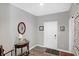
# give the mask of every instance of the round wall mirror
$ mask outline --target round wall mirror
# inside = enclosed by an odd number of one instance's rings
[[[18,25],[18,31],[20,34],[24,34],[26,29],[26,24],[25,26],[24,22],[20,22]]]

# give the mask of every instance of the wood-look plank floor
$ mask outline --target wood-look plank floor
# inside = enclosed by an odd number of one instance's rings
[[[29,56],[56,56],[56,55],[49,53],[46,52],[46,48],[37,46],[38,47],[33,48],[30,52]]]

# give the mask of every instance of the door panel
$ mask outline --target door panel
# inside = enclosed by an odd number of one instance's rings
[[[48,48],[56,49],[57,47],[57,22],[56,21],[54,22],[45,22],[44,25],[44,46]]]

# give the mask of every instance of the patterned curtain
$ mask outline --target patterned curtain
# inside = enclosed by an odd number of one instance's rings
[[[77,17],[76,19],[75,17],[74,24],[74,48],[73,46],[75,53],[75,55],[79,55],[79,17]]]

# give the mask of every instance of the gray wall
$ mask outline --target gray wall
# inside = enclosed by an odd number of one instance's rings
[[[37,17],[25,11],[13,6],[9,4],[0,4],[0,45],[3,45],[3,49],[4,47],[5,51],[8,51],[14,48],[14,43],[17,39],[18,34],[17,29],[17,27],[18,23],[22,21],[25,22],[26,26],[26,31],[24,35],[23,34],[23,38],[25,38],[30,41],[30,47],[32,47],[37,44],[43,45],[44,38],[43,34],[45,33],[39,31],[39,27],[41,24],[42,26],[45,21],[58,21],[58,42],[57,46],[58,44],[58,49],[62,49],[67,50],[69,49],[69,36],[68,38],[69,34],[68,35],[69,28],[68,30],[69,26],[68,28],[69,24],[68,25],[69,16],[69,12],[65,12],[54,14],[43,16],[41,16]],[[64,25],[66,27],[64,32],[61,32],[60,30],[60,26],[61,26]]]
[[[0,3],[0,45],[3,45],[3,47],[7,52],[7,50],[13,48],[11,46],[12,40],[11,42],[10,31],[10,19],[9,15],[10,17],[9,12],[10,14],[9,9],[9,5],[8,4],[4,4]],[[7,42],[7,43],[6,44],[6,42]]]
[[[12,33],[13,31],[12,36],[14,36],[15,41],[18,34],[17,27],[19,22],[24,22],[26,26],[26,31],[24,35],[23,34],[23,38],[25,38],[30,41],[30,46],[31,48],[34,44],[35,46],[36,40],[35,41],[36,37],[35,39],[36,35],[35,36],[36,32],[35,34],[36,28],[36,23],[35,25],[36,21],[35,22],[36,18],[34,15],[33,15],[25,11],[11,5],[10,6],[10,20],[11,22],[10,21],[11,25],[10,29],[11,27],[11,31]]]
[[[58,37],[56,38],[58,38],[57,42],[58,42],[57,46],[58,44],[58,49],[70,50],[69,49],[69,12],[61,12],[63,13],[52,14],[44,16],[41,16],[37,17],[37,30],[38,36],[37,37],[38,39],[38,43],[36,44],[43,45],[44,45],[44,35],[43,37],[44,33],[41,31],[39,31],[39,26],[44,25],[44,22],[51,21],[58,21]],[[60,31],[60,26],[63,26],[61,25],[65,26],[65,31]]]
[[[20,22],[24,22],[26,26],[26,31],[24,35],[23,34],[23,38],[25,38],[30,41],[30,47],[31,47],[36,44],[36,42],[35,38],[36,40],[35,36],[36,32],[35,34],[36,28],[36,23],[35,25],[36,21],[35,22],[36,17],[35,16],[29,13],[25,12],[25,11],[13,6],[9,4],[0,4],[0,45],[3,45],[3,49],[4,47],[5,51],[8,51],[14,48],[14,43],[17,39],[18,34],[17,27],[18,23]]]

